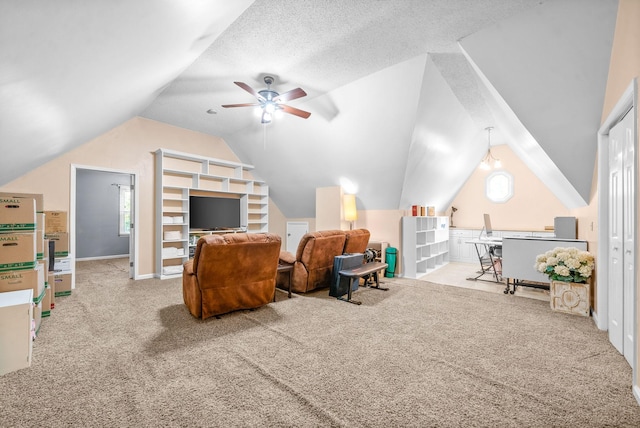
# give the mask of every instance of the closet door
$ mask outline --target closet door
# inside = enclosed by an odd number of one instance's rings
[[[610,130],[609,149],[609,188],[610,192],[609,211],[609,266],[608,288],[609,338],[614,347],[625,356],[629,364],[633,366],[634,346],[635,339],[633,322],[634,318],[635,284],[635,142],[633,134],[633,120],[635,113],[633,108],[623,119]]]
[[[623,213],[622,142],[619,130],[612,128],[610,132],[609,147],[609,223],[608,228],[609,232],[608,289],[609,314],[608,327],[609,340],[616,349],[621,353],[623,352],[623,237],[622,227]]]
[[[635,181],[635,142],[633,126],[635,112],[633,108],[618,125],[622,128],[623,144],[623,245],[623,258],[623,353],[629,364],[633,367],[635,348],[634,312],[635,298],[635,224],[636,220]]]

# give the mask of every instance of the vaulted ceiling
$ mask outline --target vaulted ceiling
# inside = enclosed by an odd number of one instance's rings
[[[491,143],[508,145],[569,209],[588,203],[617,8],[616,0],[325,0],[99,1],[86,2],[21,0],[0,2],[0,186],[136,116],[222,137],[242,161],[255,165],[255,175],[268,182],[272,199],[288,218],[315,216],[315,188],[339,185],[343,179],[357,187],[358,209],[403,209],[417,202],[444,211],[488,150],[486,127],[492,126]],[[223,109],[222,104],[253,102],[255,98],[232,83],[239,80],[256,89],[264,89],[264,75],[276,77],[272,88],[280,93],[301,86],[309,95],[287,104],[313,113],[307,120],[287,114],[264,126],[250,108]]]

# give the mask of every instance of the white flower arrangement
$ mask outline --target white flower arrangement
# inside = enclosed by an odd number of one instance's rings
[[[589,252],[579,250],[573,247],[566,248],[558,247],[543,254],[538,255],[534,266],[537,271],[547,274],[550,280],[557,281],[580,283],[586,283],[592,273],[595,266],[595,262],[594,258]]]

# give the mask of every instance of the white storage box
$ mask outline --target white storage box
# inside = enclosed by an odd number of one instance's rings
[[[54,271],[71,271],[71,259],[72,258],[69,257],[65,258],[55,258]]]
[[[182,239],[182,232],[180,231],[164,231],[164,240],[178,240]]]
[[[174,265],[176,266],[167,266],[163,267],[163,274],[167,275],[178,274],[182,273],[183,269],[183,266],[179,265]]]
[[[162,254],[163,258],[176,257],[178,256],[177,251],[178,249],[174,247],[166,247],[162,249]]]
[[[174,216],[172,220],[173,223],[178,224],[184,223],[184,217],[182,216]]]
[[[162,218],[163,224],[172,224],[173,222],[173,218],[170,216],[163,216]]]

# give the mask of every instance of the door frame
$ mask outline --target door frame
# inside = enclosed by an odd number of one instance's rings
[[[138,228],[139,220],[138,216],[139,196],[138,184],[139,180],[138,173],[134,171],[123,170],[76,164],[71,164],[70,177],[70,207],[69,222],[70,232],[69,236],[70,242],[70,251],[75,257],[76,251],[76,224],[75,220],[76,216],[76,198],[77,176],[77,170],[81,169],[106,172],[124,174],[132,176],[135,184],[133,187],[133,205],[132,209],[134,214],[132,232],[130,235],[130,248],[133,248],[129,255],[130,268],[129,271],[129,277],[135,280],[139,279],[139,272],[137,260],[139,260],[139,237]]]
[[[630,110],[634,109],[633,125],[635,136],[635,164],[636,178],[639,174],[638,165],[638,94],[637,80],[635,77],[628,86],[598,131],[597,135],[598,147],[598,221],[600,225],[609,225],[608,205],[609,199],[608,173],[609,169],[608,165],[609,153],[609,132]],[[608,234],[608,227],[598,227],[598,245],[597,256],[599,261],[596,274],[597,284],[596,298],[597,302],[597,312],[593,311],[593,318],[598,328],[602,330],[608,330],[608,263],[609,257]],[[636,211],[634,230],[636,235],[634,246],[636,261],[635,259],[634,289],[637,293],[638,254],[637,250],[638,244],[637,209],[638,193],[637,177],[633,201]],[[640,402],[640,389],[638,385],[638,353],[636,352],[634,358],[632,381],[633,392],[636,400]],[[634,335],[637,350],[638,332],[638,309],[635,300],[638,295],[634,296],[633,323]]]

